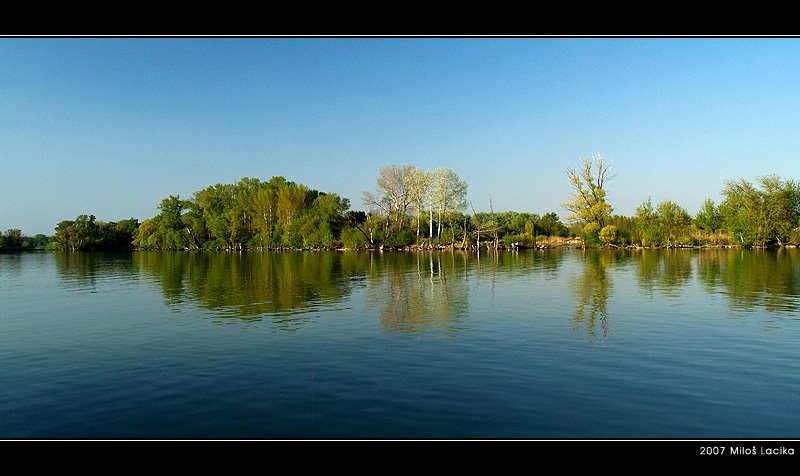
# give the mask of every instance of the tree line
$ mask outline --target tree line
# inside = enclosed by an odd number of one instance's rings
[[[705,200],[697,214],[693,217],[677,203],[671,200],[662,201],[654,206],[650,198],[638,206],[634,217],[612,215],[613,208],[606,199],[606,183],[610,178],[610,168],[599,155],[591,159],[583,159],[579,169],[568,169],[568,178],[573,191],[571,200],[563,205],[571,213],[572,233],[583,238],[584,244],[591,246],[625,246],[668,247],[714,245],[738,245],[752,247],[800,245],[800,183],[793,180],[784,180],[776,175],[762,176],[754,183],[744,179],[726,181],[721,191],[723,201],[717,205],[711,198]]]
[[[540,214],[514,211],[495,212],[489,197],[489,212],[476,212],[467,193],[468,185],[454,171],[443,166],[429,171],[410,165],[380,167],[374,191],[363,192],[364,211],[351,210],[349,200],[331,192],[322,192],[278,176],[266,181],[246,177],[233,184],[215,184],[198,191],[186,199],[174,194],[160,201],[158,214],[141,222],[134,218],[106,223],[86,214],[58,223],[54,236],[24,237],[19,229],[11,229],[0,235],[0,250],[42,248],[71,251],[133,249],[160,250],[225,250],[453,248],[457,249],[547,247],[578,238],[587,247],[664,247],[718,245],[738,245],[754,247],[800,245],[800,183],[773,175],[760,177],[755,184],[743,179],[724,182],[721,204],[707,199],[694,217],[676,202],[668,199],[654,205],[651,199],[644,201],[633,216],[615,215],[607,197],[607,182],[612,178],[610,166],[600,156],[582,159],[579,167],[566,169],[572,194],[563,206],[570,214],[565,225],[556,212]]]
[[[1,233],[0,234],[0,251],[9,250],[23,250],[46,249],[49,243],[51,238],[43,234],[37,234],[32,237],[23,235],[22,230],[14,228]]]
[[[349,200],[332,193],[324,193],[277,176],[265,182],[255,178],[244,178],[233,184],[217,184],[195,192],[188,200],[176,195],[163,199],[159,206],[160,213],[154,217],[144,220],[134,233],[132,244],[139,249],[166,250],[322,249],[337,247],[341,233],[348,220]]]

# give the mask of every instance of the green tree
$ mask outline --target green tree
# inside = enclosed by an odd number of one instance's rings
[[[23,239],[23,235],[20,229],[8,229],[4,235],[4,243],[7,248],[18,248],[22,247]]]
[[[636,218],[632,217],[617,215],[612,215],[609,219],[607,223],[616,227],[616,237],[617,243],[624,245],[641,242],[641,238],[639,230],[636,223]]]
[[[725,182],[722,192],[725,198],[719,208],[724,221],[724,226],[741,244],[755,246],[764,246],[774,243],[781,245],[786,243],[797,228],[800,217],[800,189],[795,181],[782,181],[775,175],[758,178],[759,187],[743,179]]]
[[[573,190],[570,201],[564,203],[563,205],[571,214],[568,218],[571,222],[584,224],[584,233],[589,240],[596,239],[599,231],[605,227],[613,209],[607,202],[605,184],[610,178],[610,167],[605,164],[602,157],[598,155],[594,157],[594,160],[587,158],[582,159],[581,166],[578,170],[570,167],[566,170],[570,185]]]
[[[188,235],[183,220],[183,210],[189,206],[187,202],[183,200],[178,196],[170,196],[163,200],[159,206],[161,220],[158,222],[161,228],[162,246],[165,249],[183,249],[188,247]]]
[[[714,201],[709,198],[707,198],[703,203],[695,218],[695,222],[698,228],[713,233],[719,231],[722,225],[722,217],[720,214],[719,207],[715,205]]]
[[[599,237],[602,242],[607,245],[614,244],[617,242],[617,227],[613,225],[607,225],[600,230],[598,234]]]
[[[558,215],[554,212],[549,212],[544,215],[537,221],[535,223],[538,234],[546,236],[557,236],[566,237],[568,234],[568,229],[561,221]]]
[[[95,248],[101,250],[126,250],[132,248],[134,234],[139,225],[138,220],[133,218],[117,222],[97,222],[97,240],[95,244]]]
[[[296,185],[292,183],[278,189],[277,202],[277,215],[282,225],[287,226],[291,224],[294,219],[298,216],[303,209],[306,203],[306,199],[308,188],[301,185]]]
[[[47,247],[50,242],[50,237],[47,236],[43,234],[36,234],[33,238],[33,242],[35,247],[39,248],[43,248]]]
[[[133,245],[138,248],[153,250],[159,250],[163,249],[163,241],[160,235],[161,231],[160,220],[161,222],[161,216],[157,216],[150,219],[144,219],[133,235]]]
[[[65,220],[60,222],[56,227],[56,232],[53,239],[53,245],[55,249],[73,251],[92,249],[98,236],[98,226],[94,215],[80,215],[74,220]]]
[[[660,225],[658,216],[653,207],[651,199],[649,199],[638,207],[637,206],[635,221],[641,237],[641,244],[644,246],[658,246],[662,244],[662,237],[660,231]]]
[[[257,233],[258,241],[259,246],[268,248],[277,246],[274,237],[274,229],[277,219],[277,187],[268,185],[257,190],[253,198],[253,212],[255,217],[255,229]]]
[[[672,201],[669,200],[660,202],[657,209],[659,229],[662,243],[665,239],[668,247],[679,242],[688,235],[690,224],[691,226],[691,218],[687,211]]]

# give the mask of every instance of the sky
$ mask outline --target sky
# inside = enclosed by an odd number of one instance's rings
[[[507,210],[568,215],[562,204],[571,197],[566,168],[579,166],[582,158],[600,155],[612,166],[613,178],[607,182],[607,196],[615,214],[632,215],[643,201],[673,200],[694,215],[707,197],[719,202],[725,181],[774,174],[786,179],[800,179],[800,38],[412,38],[340,37],[310,38],[18,38],[0,37],[0,231],[18,227],[25,235],[53,234],[57,222],[88,213],[105,222],[155,216],[161,200],[173,194],[186,198],[207,186],[251,177],[265,180],[278,176],[351,199],[351,209],[362,210],[361,193],[374,190],[381,166],[410,164],[425,169],[449,167],[468,183],[468,196],[476,211]]]

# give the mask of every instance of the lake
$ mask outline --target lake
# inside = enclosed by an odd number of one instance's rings
[[[795,438],[800,432],[800,251],[744,249],[603,251],[565,250],[480,252],[407,252],[201,253],[172,252],[92,253],[0,253],[0,438],[286,439],[639,438]]]

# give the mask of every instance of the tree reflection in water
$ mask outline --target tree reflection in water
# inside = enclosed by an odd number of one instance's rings
[[[99,283],[105,280],[114,280],[119,286],[122,281],[134,282],[134,277],[131,253],[101,252],[53,252],[56,270],[61,282],[69,288],[87,292],[96,292]]]
[[[753,250],[741,249],[717,249],[702,251],[698,257],[698,277],[708,292],[718,292],[728,297],[732,310],[751,311],[762,308],[772,313],[794,315],[800,308],[798,301],[800,290],[800,250],[794,249],[767,250],[759,249]]]
[[[390,252],[286,252],[240,253],[214,252],[54,253],[54,260],[58,276],[68,289],[78,292],[113,291],[121,286],[137,286],[141,276],[160,287],[165,303],[177,312],[190,312],[198,307],[206,311],[201,315],[223,322],[271,320],[274,330],[297,330],[324,311],[341,311],[341,303],[356,290],[360,291],[367,312],[373,312],[386,332],[410,335],[432,331],[447,334],[464,329],[470,310],[470,291],[492,305],[513,305],[503,287],[530,282],[534,293],[539,279],[560,281],[569,286],[575,300],[570,322],[572,328],[586,333],[590,340],[609,337],[609,305],[614,279],[628,280],[643,296],[653,298],[658,294],[672,300],[695,296],[697,291],[723,298],[731,310],[739,312],[767,311],[771,317],[795,316],[800,309],[800,250],[705,249],[701,250],[642,250],[636,251],[564,250],[475,253],[456,251]],[[4,270],[13,272],[14,256],[6,256]],[[578,266],[570,278],[563,278],[561,270]]]
[[[608,252],[596,250],[588,250],[583,253],[582,259],[583,267],[582,273],[572,278],[571,285],[574,290],[576,299],[576,305],[572,320],[573,329],[577,331],[583,329],[591,342],[598,336],[602,339],[608,338],[609,324],[609,318],[607,310],[607,305],[612,289],[612,282],[609,276],[608,268],[613,267],[621,254],[614,252]]]
[[[368,309],[379,308],[381,326],[389,332],[412,333],[435,330],[450,332],[459,330],[458,319],[468,314],[468,287],[465,277],[470,253],[459,251],[430,251],[406,253],[374,253],[364,298]]]
[[[359,267],[355,254],[344,261],[340,253],[225,253],[142,252],[134,254],[134,262],[144,274],[157,277],[167,304],[176,304],[189,300],[212,312],[215,318],[231,318],[248,321],[258,320],[269,317],[279,330],[295,330],[310,319],[309,313],[334,309],[336,304],[349,294],[351,289],[349,278]]]
[[[637,270],[639,287],[644,294],[652,296],[654,292],[658,291],[665,296],[676,297],[680,296],[682,288],[690,283],[692,278],[692,258],[694,251],[686,249],[669,249],[667,250],[642,250],[638,252],[638,266]]]

